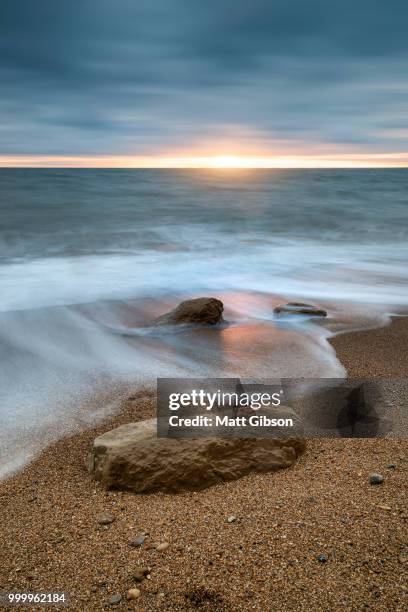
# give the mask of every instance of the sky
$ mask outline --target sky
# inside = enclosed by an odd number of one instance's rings
[[[125,166],[232,165],[276,166],[370,166],[383,165],[408,166],[408,1],[400,0],[206,0],[0,0],[0,165]]]

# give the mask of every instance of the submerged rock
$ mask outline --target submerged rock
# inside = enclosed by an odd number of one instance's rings
[[[200,324],[213,325],[222,322],[223,304],[220,300],[210,297],[203,297],[192,299],[181,302],[178,306],[171,311],[161,316],[156,319],[156,325]]]
[[[191,439],[181,438],[157,438],[156,429],[156,418],[144,421],[123,425],[96,438],[89,459],[88,468],[95,478],[109,488],[128,490],[138,493],[160,491],[174,493],[185,490],[199,490],[221,482],[235,480],[252,472],[268,472],[291,466],[305,447],[305,441],[294,433],[292,438],[273,438],[207,437]]]
[[[279,314],[300,314],[312,316],[316,316],[327,317],[327,311],[314,305],[298,302],[291,302],[286,304],[280,305],[274,308],[274,313]]]

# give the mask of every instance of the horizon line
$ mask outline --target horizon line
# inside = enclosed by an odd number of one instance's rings
[[[367,169],[408,168],[408,152],[401,153],[373,154],[289,155],[260,155],[236,154],[232,155],[216,154],[197,155],[192,154],[139,156],[125,155],[96,155],[92,156],[70,155],[60,156],[42,155],[0,155],[0,168],[24,168],[99,169],[176,169],[180,170],[197,169],[229,170],[262,169]]]
[[[0,170],[21,169],[26,169],[71,170],[89,170],[93,169],[98,170],[221,170],[231,170],[235,171],[244,170],[382,170],[387,169],[392,170],[401,169],[408,170],[408,165],[348,165],[343,166],[339,165],[327,166],[257,166],[225,167],[203,166],[103,166],[89,165],[91,166],[77,165],[2,165],[0,162]]]

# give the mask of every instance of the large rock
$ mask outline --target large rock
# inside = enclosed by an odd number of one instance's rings
[[[223,304],[220,300],[210,297],[203,297],[192,299],[181,302],[176,308],[156,319],[156,325],[200,324],[214,325],[222,322]]]
[[[300,314],[312,316],[316,316],[327,317],[327,312],[323,309],[311,304],[296,302],[291,302],[286,304],[280,305],[274,308],[274,312],[277,314]]]
[[[305,441],[299,437],[283,438],[270,438],[207,437],[191,439],[181,438],[156,438],[156,418],[144,421],[123,425],[96,438],[88,462],[88,470],[108,488],[124,489],[139,493],[159,491],[174,493],[185,490],[199,490],[221,482],[234,480],[252,472],[268,472],[291,466],[305,447]]]

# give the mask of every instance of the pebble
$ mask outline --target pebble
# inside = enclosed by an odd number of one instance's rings
[[[236,521],[236,516],[232,515],[230,515],[227,519],[227,523],[232,523]]]
[[[158,551],[162,551],[166,550],[169,546],[169,544],[168,542],[165,542],[161,543],[156,546],[156,550]]]
[[[113,605],[117,605],[121,602],[122,598],[121,595],[115,595],[111,597],[108,603],[108,605],[113,606]]]
[[[133,572],[133,577],[137,582],[141,582],[148,576],[150,572],[149,568],[145,567],[137,567]]]
[[[386,469],[395,470],[396,468],[396,464],[392,463],[388,464],[386,467],[388,468]]]
[[[373,485],[378,485],[382,483],[384,479],[382,475],[380,474],[374,473],[370,475],[370,484]]]
[[[108,525],[112,523],[116,520],[114,516],[110,515],[103,515],[98,519],[98,523],[101,525]]]
[[[127,591],[127,598],[128,600],[132,600],[136,599],[140,597],[141,591],[137,588],[132,588]]]
[[[306,499],[307,502],[311,503],[315,503],[317,500],[318,499],[314,496],[308,496]]]
[[[321,563],[326,563],[327,561],[327,556],[323,554],[319,554],[317,557],[317,561],[319,561]]]
[[[144,535],[140,535],[133,540],[129,542],[129,545],[132,547],[139,547],[143,545],[146,539],[146,536]]]

